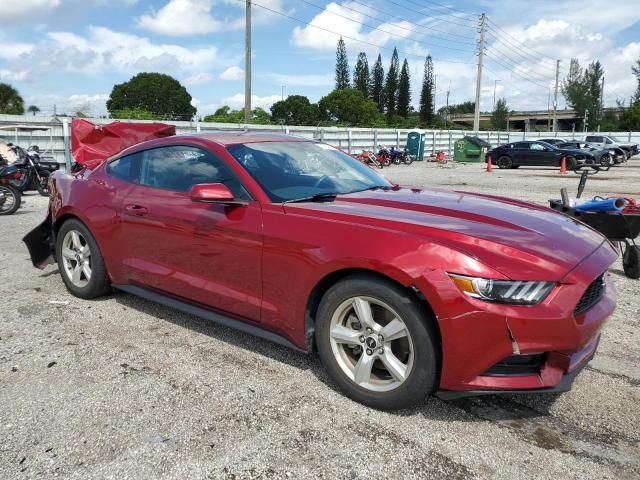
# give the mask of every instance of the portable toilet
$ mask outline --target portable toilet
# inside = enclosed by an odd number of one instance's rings
[[[466,136],[454,142],[454,160],[458,162],[472,162],[476,163],[483,162],[487,152],[491,146],[488,142],[476,136]]]
[[[425,133],[419,130],[413,130],[408,133],[407,137],[406,146],[408,154],[414,156],[416,160],[420,161],[424,160],[425,137]]]

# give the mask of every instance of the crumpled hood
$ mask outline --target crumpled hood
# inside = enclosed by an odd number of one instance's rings
[[[435,242],[467,254],[510,278],[521,279],[558,281],[606,241],[603,236],[574,219],[546,208],[505,198],[479,194],[432,189],[424,190],[402,188],[388,191],[370,191],[338,196],[334,202],[312,202],[286,205],[286,209],[312,209],[315,215],[329,218],[350,216],[337,219],[424,236]]]

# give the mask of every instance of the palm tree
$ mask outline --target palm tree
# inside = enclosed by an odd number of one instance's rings
[[[36,113],[37,113],[41,111],[38,106],[32,105],[28,107],[27,111],[32,113],[35,117]]]

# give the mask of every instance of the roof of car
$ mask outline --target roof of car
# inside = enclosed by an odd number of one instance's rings
[[[236,144],[266,142],[276,142],[314,141],[311,139],[278,132],[253,132],[239,130],[241,131],[226,131],[204,132],[188,135],[217,143],[223,146],[227,146]]]

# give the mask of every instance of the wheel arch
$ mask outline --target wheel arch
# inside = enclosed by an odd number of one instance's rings
[[[343,269],[335,270],[327,274],[316,283],[308,297],[305,312],[305,336],[306,348],[309,353],[313,352],[317,350],[315,343],[315,319],[320,302],[327,291],[334,285],[348,277],[356,275],[367,276],[383,280],[391,283],[405,291],[410,299],[416,302],[420,307],[425,309],[430,315],[423,316],[431,325],[437,337],[435,340],[438,347],[438,354],[441,359],[441,332],[434,312],[431,306],[420,290],[411,283],[407,284],[399,279],[372,269],[364,268],[345,268]]]

